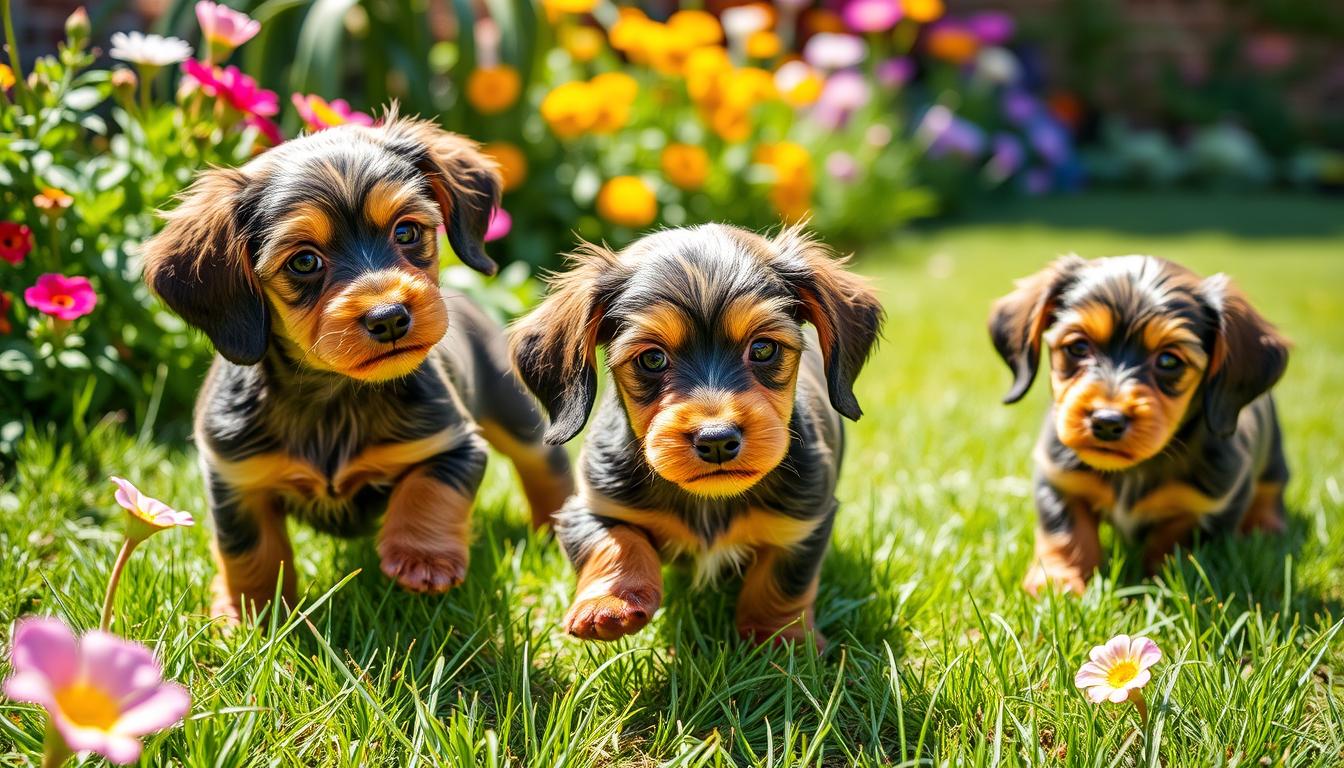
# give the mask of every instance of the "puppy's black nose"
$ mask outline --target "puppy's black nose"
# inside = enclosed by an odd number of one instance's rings
[[[1120,439],[1127,430],[1128,420],[1126,416],[1117,410],[1105,409],[1094,411],[1089,418],[1089,424],[1092,435],[1098,440],[1107,441],[1114,441]]]
[[[735,426],[724,424],[713,424],[698,429],[692,437],[692,443],[698,455],[703,461],[720,464],[735,458],[741,450],[741,431]]]
[[[411,327],[411,315],[408,309],[402,304],[383,304],[375,307],[362,318],[362,323],[371,337],[377,341],[389,343],[404,337]]]

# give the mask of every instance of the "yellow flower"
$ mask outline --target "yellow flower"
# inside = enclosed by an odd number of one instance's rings
[[[979,42],[975,35],[968,30],[959,27],[947,26],[938,26],[930,29],[925,42],[926,49],[931,56],[958,64],[965,63],[975,56],[979,48]]]
[[[13,71],[8,65],[0,64],[0,90],[7,90],[15,84],[16,80]]]
[[[925,24],[936,20],[944,14],[944,8],[942,0],[901,0],[904,16],[914,22]]]
[[[611,223],[632,228],[644,227],[653,222],[657,214],[657,202],[653,192],[643,180],[634,176],[618,176],[607,181],[599,191],[596,201],[596,208],[599,216]]]
[[[527,177],[528,167],[526,156],[520,148],[509,142],[498,141],[485,144],[480,150],[498,164],[502,182],[503,191],[508,192],[513,190],[520,186]]]
[[[476,69],[469,76],[466,88],[467,99],[478,112],[489,115],[501,112],[512,106],[518,99],[521,88],[521,80],[518,72],[508,64]]]
[[[548,12],[556,14],[568,13],[573,14],[584,14],[592,12],[597,3],[596,0],[542,0]]]
[[[648,19],[641,10],[624,6],[619,13],[619,18],[609,31],[610,44],[614,49],[626,53],[635,63],[641,63],[647,59],[643,42],[652,34],[656,34],[661,25]]]
[[[688,93],[693,100],[699,103],[708,102],[717,86],[717,81],[723,73],[732,69],[732,64],[726,51],[719,47],[706,47],[695,50],[688,57],[683,70]]]
[[[809,187],[813,184],[810,154],[806,148],[795,142],[787,141],[759,145],[754,158],[759,163],[769,165],[774,171],[777,183],[790,186]]]
[[[750,58],[761,59],[771,59],[778,55],[782,48],[782,40],[772,31],[758,31],[748,37],[746,46],[747,54]]]
[[[590,80],[590,85],[597,91],[601,98],[617,100],[628,104],[634,101],[638,93],[638,82],[630,75],[617,71],[598,74]]]
[[[617,132],[629,122],[630,112],[630,107],[629,103],[612,100],[605,98],[596,103],[594,121],[591,131],[598,134],[609,134]]]
[[[593,27],[583,26],[571,26],[562,30],[560,35],[562,45],[572,58],[577,62],[584,63],[591,61],[601,52],[604,40],[601,32]]]
[[[770,202],[780,216],[787,221],[792,223],[804,219],[810,211],[811,195],[811,187],[805,187],[783,184],[777,184],[771,188],[769,195]]]
[[[674,76],[682,74],[686,62],[693,51],[698,47],[691,37],[666,25],[651,23],[643,39],[645,56],[648,64],[661,74]]]
[[[673,13],[668,20],[668,26],[675,31],[685,36],[693,46],[715,45],[723,41],[723,31],[717,18],[712,14],[702,10],[683,10]]]
[[[548,93],[541,103],[540,112],[553,132],[560,138],[574,138],[592,128],[597,118],[596,92],[587,82],[575,81],[560,85]]]
[[[801,60],[794,60],[785,63],[775,72],[774,81],[776,89],[783,101],[792,107],[799,108],[813,104],[819,97],[824,85],[824,79],[816,70]]]
[[[685,190],[693,190],[701,188],[709,175],[710,160],[707,153],[702,147],[691,145],[674,143],[668,145],[661,154],[661,166],[664,174],[673,185]]]

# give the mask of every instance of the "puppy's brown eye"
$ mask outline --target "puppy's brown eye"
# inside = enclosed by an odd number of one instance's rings
[[[412,222],[400,222],[394,228],[394,239],[398,244],[405,245],[415,244],[420,240],[421,232],[420,226]]]
[[[1081,359],[1086,357],[1090,351],[1090,345],[1087,341],[1081,340],[1075,340],[1065,345],[1064,348],[1066,354],[1075,359]]]
[[[777,354],[778,347],[776,343],[770,340],[760,339],[752,342],[750,346],[749,357],[753,362],[764,363],[774,359]]]
[[[320,256],[312,251],[302,251],[291,258],[287,263],[287,268],[294,273],[302,275],[310,275],[320,270],[323,266],[323,262]]]
[[[666,369],[668,365],[668,359],[666,353],[659,349],[654,348],[642,352],[636,359],[637,365],[642,369],[648,372],[657,373]]]
[[[1168,352],[1160,352],[1155,359],[1155,364],[1158,369],[1167,373],[1173,373],[1182,369],[1185,363],[1175,354]]]

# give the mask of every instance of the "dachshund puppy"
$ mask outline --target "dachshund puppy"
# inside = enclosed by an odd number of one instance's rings
[[[1143,540],[1143,562],[1151,574],[1176,545],[1187,542],[1195,531],[1281,531],[1284,526],[1283,488],[1288,476],[1274,404],[1269,392],[1287,365],[1288,345],[1222,273],[1203,279],[1182,266],[1149,256],[1128,256],[1088,261],[1069,255],[1019,283],[1016,291],[996,302],[989,322],[993,343],[1016,377],[1004,402],[1017,403],[1033,384],[1043,341],[1049,351],[1053,404],[1036,447],[1034,492],[1038,514],[1035,559],[1023,586],[1034,595],[1050,583],[1080,594],[1099,562],[1098,518],[1107,518],[1129,540]]]
[[[286,526],[287,515],[333,535],[356,535],[378,528],[378,550],[385,573],[409,590],[436,594],[457,585],[466,575],[470,510],[488,456],[482,436],[513,461],[521,475],[535,525],[542,525],[573,490],[566,453],[543,444],[544,419],[512,372],[502,331],[466,300],[439,292],[436,228],[445,224],[450,245],[462,261],[488,275],[496,269],[483,250],[483,234],[500,189],[497,173],[471,142],[425,123],[392,116],[380,127],[342,126],[285,143],[235,170],[208,170],[186,191],[163,231],[147,243],[144,252],[146,281],[168,306],[211,338],[218,352],[198,400],[195,428],[215,529],[217,614],[237,618],[269,602],[283,569],[283,597],[292,605],[295,595],[293,556]]]
[[[698,560],[697,583],[704,583],[729,565],[746,568],[735,619],[739,632],[748,639],[801,638],[811,631],[818,576],[837,508],[834,492],[844,444],[840,414],[855,420],[862,414],[851,388],[878,335],[884,312],[869,287],[796,227],[769,239],[726,225],[707,225],[652,233],[616,254],[596,245],[582,246],[543,304],[516,326],[511,344],[516,369],[552,417],[546,442],[562,444],[580,433],[597,396],[596,348],[603,344],[614,387],[608,387],[583,448],[578,492],[555,517],[555,533],[578,573],[577,593],[565,619],[565,630],[579,638],[610,640],[637,631],[648,622],[662,601],[661,555],[688,555]]]

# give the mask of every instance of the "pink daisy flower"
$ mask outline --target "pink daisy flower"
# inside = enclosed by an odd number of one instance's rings
[[[92,312],[98,300],[97,295],[87,278],[80,276],[68,277],[54,272],[40,275],[35,285],[26,289],[24,293],[25,302],[30,306],[45,314],[67,321],[76,319]]]
[[[343,99],[336,99],[329,102],[316,95],[303,95],[296,93],[290,98],[301,118],[310,130],[316,131],[349,123],[368,126],[373,124],[373,117],[356,111]]]
[[[1075,677],[1075,686],[1085,690],[1090,701],[1097,703],[1108,701],[1119,703],[1131,698],[1131,693],[1137,693],[1151,678],[1150,668],[1161,659],[1161,652],[1155,642],[1142,636],[1131,639],[1128,635],[1122,634],[1110,639],[1106,644],[1093,647],[1089,655],[1090,660],[1082,665]]]
[[[207,0],[200,0],[195,7],[196,15],[204,36],[216,54],[222,53],[226,55],[252,38],[260,31],[261,25],[250,17],[225,5]]]

